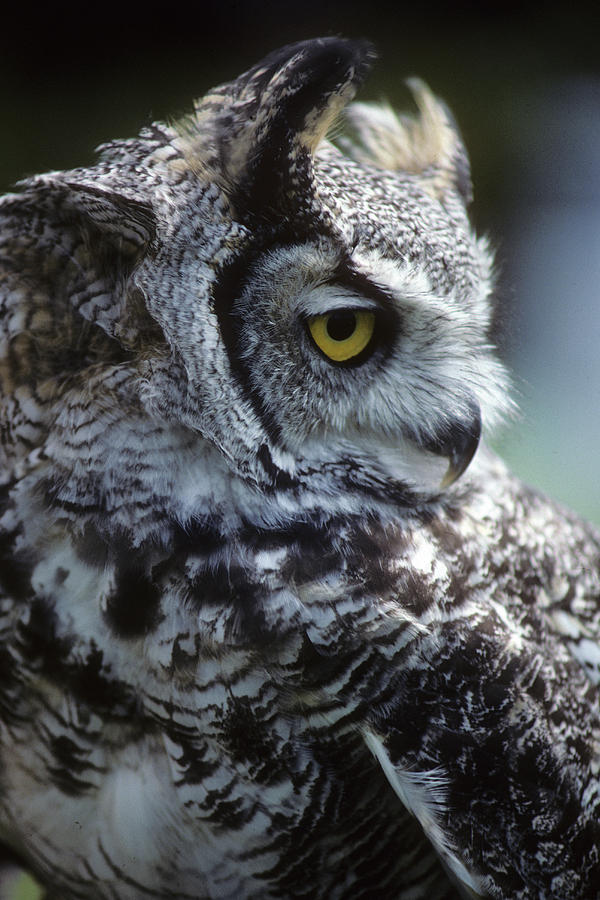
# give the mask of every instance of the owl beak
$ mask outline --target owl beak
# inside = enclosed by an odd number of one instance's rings
[[[448,460],[448,468],[439,485],[439,490],[445,490],[455,482],[464,472],[471,462],[478,447],[481,435],[481,416],[478,404],[472,400],[469,419],[465,421],[456,421],[444,430],[443,434],[427,443],[427,450],[444,457]]]

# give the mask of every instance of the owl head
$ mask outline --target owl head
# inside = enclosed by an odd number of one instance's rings
[[[397,504],[417,495],[431,497],[451,489],[475,455],[482,429],[491,426],[507,408],[507,378],[490,345],[492,262],[487,244],[474,236],[466,212],[470,197],[469,167],[461,138],[447,109],[421,83],[412,82],[417,114],[401,117],[383,105],[349,104],[374,59],[368,43],[327,38],[285,46],[235,80],[209,91],[182,122],[145,129],[137,139],[105,144],[96,167],[42,176],[25,183],[25,190],[65,234],[81,234],[69,289],[63,288],[73,342],[96,340],[94,362],[129,365],[128,398],[144,415],[194,437],[249,489],[299,502],[318,505],[325,498],[344,510],[372,502]],[[341,121],[347,136],[334,145],[326,136]],[[64,239],[62,253],[73,264],[75,239]]]

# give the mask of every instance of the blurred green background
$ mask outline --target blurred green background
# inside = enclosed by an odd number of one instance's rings
[[[190,5],[98,5],[85,9],[52,5],[4,14],[0,62],[0,106],[3,126],[0,153],[0,187],[4,190],[26,174],[92,162],[94,148],[105,139],[133,135],[147,122],[188,112],[193,97],[250,66],[265,53],[286,42],[323,34],[369,37],[376,45],[381,58],[360,95],[365,99],[387,98],[400,107],[411,103],[403,79],[416,74],[424,79],[453,109],[471,154],[475,196],[472,213],[478,231],[489,234],[498,256],[498,344],[513,369],[521,419],[495,439],[499,449],[523,476],[600,523],[600,486],[594,449],[600,436],[600,303],[600,59],[596,10],[592,4],[435,3],[424,4],[314,0],[288,4],[271,0],[211,0]]]

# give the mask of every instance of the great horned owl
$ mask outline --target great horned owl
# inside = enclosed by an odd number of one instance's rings
[[[154,124],[135,139],[104,144],[98,165],[29,179],[2,202],[1,256],[0,839],[59,898],[549,898],[595,898],[600,888],[599,535],[512,477],[479,439],[508,409],[507,377],[490,344],[492,254],[468,224],[470,181],[465,150],[449,112],[421,83],[413,83],[418,115],[398,117],[388,108],[356,103],[345,110],[351,136],[337,147],[325,139],[371,64],[368,44],[334,38],[289,45],[198,102],[193,115],[173,126]]]

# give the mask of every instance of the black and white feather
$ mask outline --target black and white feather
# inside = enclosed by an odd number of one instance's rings
[[[420,82],[413,83],[418,113],[401,117],[384,107],[356,104],[345,110],[351,137],[335,146],[326,139],[373,60],[368,44],[330,38],[284,47],[235,80],[208,93],[182,123],[146,128],[137,139],[104,144],[96,166],[30,178],[0,204],[0,841],[59,898],[452,898],[592,898],[600,888],[599,535],[512,477],[479,439],[510,410],[508,379],[490,344],[492,256],[466,217],[471,190],[466,153],[450,113]]]

